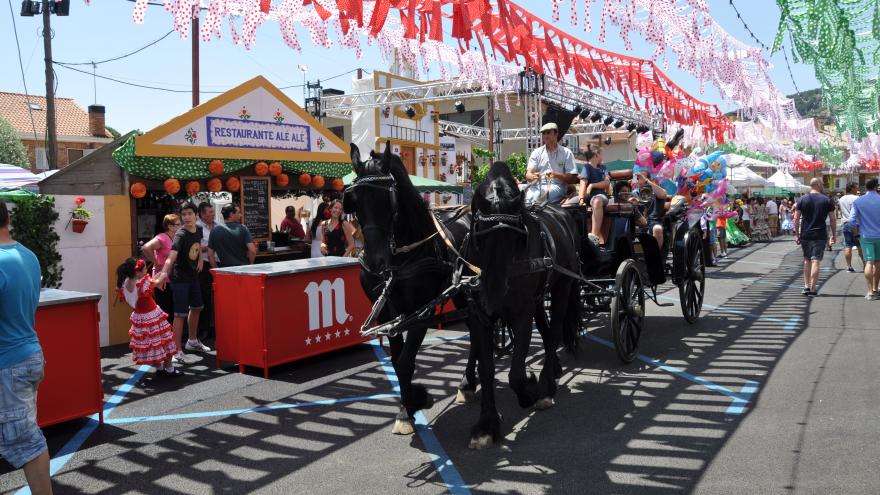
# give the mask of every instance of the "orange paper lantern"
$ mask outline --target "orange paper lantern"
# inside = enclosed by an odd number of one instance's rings
[[[269,172],[269,166],[264,162],[258,162],[255,166],[255,171],[256,175],[260,176],[264,176],[268,174]]]
[[[194,195],[201,190],[201,184],[197,181],[188,181],[185,187],[186,193],[190,196]]]
[[[222,181],[218,178],[211,178],[207,183],[207,188],[209,192],[216,193],[222,191]]]
[[[218,160],[214,160],[209,163],[208,169],[211,174],[217,176],[224,174],[224,166],[222,161]]]
[[[234,193],[240,191],[240,182],[238,178],[234,177],[229,177],[226,181],[226,189],[230,192]]]
[[[131,196],[137,199],[141,199],[146,195],[147,189],[144,183],[140,182],[134,182],[130,187],[130,192]]]
[[[304,173],[299,176],[299,177],[298,181],[301,187],[307,187],[311,182],[312,181],[311,177],[308,173]]]
[[[167,193],[171,195],[175,195],[179,192],[181,188],[180,183],[177,179],[170,178],[164,181],[164,189]]]
[[[281,164],[278,162],[272,162],[269,166],[269,173],[273,176],[277,176],[283,172],[283,168]]]
[[[276,184],[279,186],[283,187],[288,185],[289,183],[289,176],[286,174],[282,173],[276,176]]]
[[[313,178],[312,182],[312,186],[316,189],[323,189],[325,185],[325,180],[323,176],[317,175]]]
[[[332,180],[331,185],[332,189],[336,191],[342,191],[344,188],[344,181],[340,178],[336,178]]]

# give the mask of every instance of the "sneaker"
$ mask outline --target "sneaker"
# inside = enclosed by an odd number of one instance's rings
[[[855,273],[856,272],[853,267],[852,268],[851,266],[847,268],[847,272],[851,273]]]
[[[801,294],[805,296],[811,295],[810,294],[811,290],[807,287],[804,287],[802,290]]]
[[[184,346],[186,350],[191,351],[204,352],[206,353],[212,351],[209,347],[204,345],[204,344],[197,340],[193,341],[188,340]]]
[[[179,351],[172,358],[172,363],[177,364],[181,363],[185,363],[185,354]]]
[[[184,373],[179,369],[174,368],[170,370],[163,370],[164,374],[162,375],[166,378],[178,378],[184,376]]]
[[[818,296],[818,292],[816,291],[809,291],[808,296],[813,297]]]
[[[877,299],[876,293],[870,292],[865,295],[865,299],[869,301],[872,301]]]

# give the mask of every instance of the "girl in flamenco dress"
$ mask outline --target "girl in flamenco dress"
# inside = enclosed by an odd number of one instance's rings
[[[725,229],[726,229],[727,245],[735,247],[743,246],[749,242],[749,237],[744,234],[737,225],[736,220],[737,214],[733,211],[724,215],[728,218]],[[733,208],[738,208],[737,204],[733,204]]]
[[[167,320],[168,316],[155,302],[153,295],[154,285],[166,275],[162,274],[154,281],[147,271],[146,262],[142,259],[129,258],[117,268],[117,282],[120,298],[125,300],[133,309],[130,319],[131,325],[129,332],[133,361],[140,365],[144,364],[157,366],[156,375],[162,377],[180,377],[184,373],[174,368],[172,358],[177,351],[172,328]]]

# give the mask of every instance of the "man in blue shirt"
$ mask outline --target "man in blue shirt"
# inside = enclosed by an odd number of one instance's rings
[[[877,262],[880,258],[880,195],[877,191],[878,179],[867,180],[866,187],[867,193],[853,202],[852,211],[850,222],[857,229],[861,236],[860,249],[864,256],[864,273],[868,289],[866,300],[876,300],[880,291],[880,271],[877,267]]]
[[[36,422],[36,404],[37,388],[43,377],[43,355],[34,327],[35,314],[39,302],[41,279],[39,262],[32,252],[11,238],[9,227],[10,216],[5,203],[0,200],[0,423],[3,427],[0,437],[0,455],[17,469],[23,467],[31,492],[35,494],[51,494],[52,490],[49,472],[49,458],[46,441]]]
[[[813,178],[810,183],[811,191],[798,200],[793,220],[795,229],[796,241],[802,247],[804,259],[803,271],[804,283],[803,296],[817,296],[816,290],[821,262],[823,258],[825,248],[828,243],[828,229],[826,225],[826,217],[830,223],[831,229],[830,245],[835,243],[836,222],[834,204],[823,192],[823,182],[817,178]]]

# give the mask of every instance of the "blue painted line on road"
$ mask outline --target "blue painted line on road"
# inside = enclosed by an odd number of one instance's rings
[[[398,394],[374,394],[372,395],[351,397],[336,399],[329,399],[298,403],[289,403],[273,405],[259,406],[248,408],[197,412],[137,417],[117,418],[106,420],[107,424],[125,424],[132,423],[176,420],[238,415],[269,411],[295,409],[316,406],[322,406],[379,400],[399,397]]]
[[[743,392],[739,393],[733,391],[728,388],[701,377],[696,376],[678,368],[641,354],[637,354],[637,359],[650,365],[658,369],[700,385],[712,391],[720,393],[734,399],[734,403],[741,404],[743,408],[749,401],[753,391],[747,395]],[[610,348],[614,349],[614,344],[606,339],[587,333],[588,338]],[[757,391],[757,382],[746,381],[746,386],[751,383]],[[745,385],[743,389],[745,392]]]
[[[784,331],[794,332],[796,328],[800,322],[801,318],[799,316],[795,316],[788,319],[783,329]]]
[[[471,493],[460,474],[457,470],[428,423],[423,413],[420,411],[415,414],[415,425],[416,431],[425,446],[434,465],[447,487],[448,492],[455,495],[463,495]],[[375,354],[394,390],[399,393],[399,383],[389,357],[376,339],[372,343]]]
[[[53,476],[61,470],[70,460],[82,446],[88,438],[97,428],[99,424],[98,415],[92,415],[88,417],[88,422],[56,453],[56,457],[50,460],[50,476]],[[104,406],[104,412],[105,422],[107,422],[108,417],[113,410],[124,398],[127,394],[141,378],[151,367],[147,365],[142,365],[135,371],[123,385],[119,387],[111,398],[107,400]],[[32,493],[28,487],[23,487],[16,493],[20,495]]]
[[[745,400],[736,398],[728,408],[725,414],[732,415],[739,415],[743,413],[751,397],[757,392],[759,383],[748,380],[738,393],[743,396]]]

